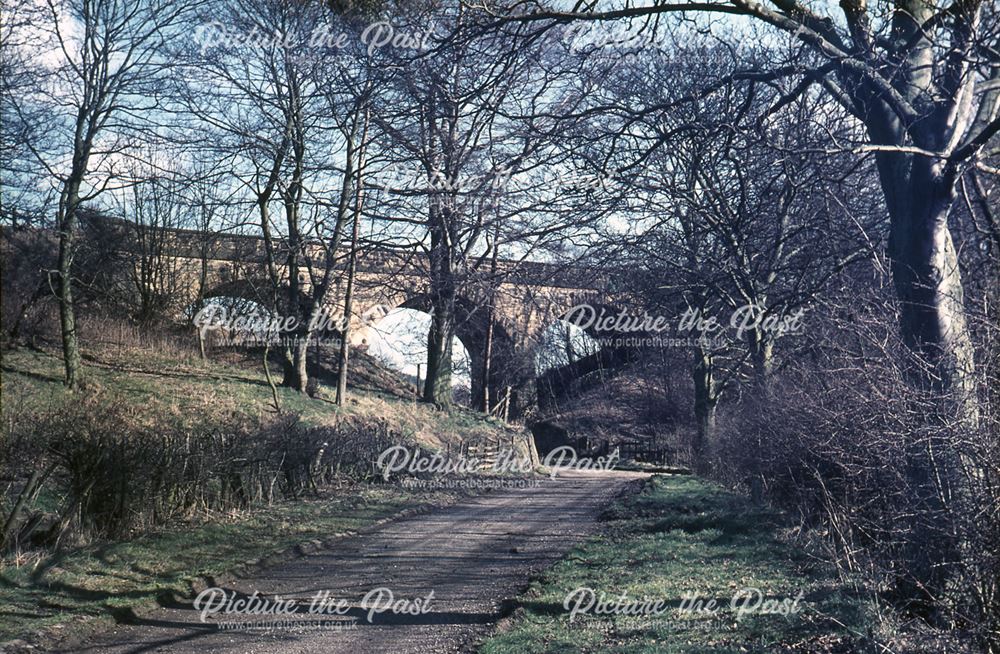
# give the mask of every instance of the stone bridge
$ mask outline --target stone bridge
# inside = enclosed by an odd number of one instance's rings
[[[497,260],[495,269],[489,260],[480,262],[477,271],[460,278],[456,335],[470,354],[473,405],[483,410],[518,411],[517,406],[530,402],[534,378],[534,359],[542,332],[574,306],[585,303],[611,310],[620,303],[612,301],[609,287],[612,283],[608,272],[576,266],[521,261]],[[423,254],[373,246],[358,253],[349,333],[352,346],[366,348],[377,322],[394,308],[409,308],[429,312],[427,256]],[[256,236],[217,235],[207,250],[203,233],[176,230],[167,249],[179,273],[193,281],[200,276],[204,260],[207,276],[205,297],[240,297],[266,304],[272,290],[267,276],[264,240]],[[327,294],[328,314],[342,317],[346,275],[339,275]],[[306,245],[304,258],[323,261],[323,250],[317,245]],[[312,293],[312,281],[306,269],[299,274],[303,295]],[[190,294],[184,306],[195,301],[196,283],[181,284]],[[279,274],[287,286],[288,267],[279,266]],[[336,265],[342,272],[347,258],[345,251]]]

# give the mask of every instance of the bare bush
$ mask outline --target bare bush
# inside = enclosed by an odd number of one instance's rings
[[[0,320],[3,326],[1,333],[4,341],[17,341],[26,335],[33,338],[43,330],[47,315],[45,299],[55,297],[49,274],[55,267],[55,251],[50,234],[30,229],[4,227],[0,233],[0,265],[2,269],[2,292],[0,296]]]
[[[4,440],[9,446],[4,477],[18,482],[8,486],[12,509],[0,517],[4,526],[4,550],[27,545],[57,547],[71,541],[121,538],[206,512],[238,510],[316,491],[341,477],[353,480],[373,478],[379,451],[403,438],[384,422],[345,418],[333,426],[308,426],[288,415],[263,426],[237,414],[190,426],[146,424],[130,409],[113,406],[97,392],[80,401],[5,427]],[[42,483],[61,499],[56,513],[44,514],[32,507]],[[46,471],[41,478],[34,471]]]
[[[991,389],[1000,388],[995,353],[989,353],[977,372],[982,399],[979,427],[970,427],[960,408],[939,391],[913,383],[905,349],[889,320],[878,320],[887,310],[874,299],[866,306],[855,298],[850,304],[820,308],[810,320],[816,329],[798,357],[776,376],[769,394],[747,397],[726,411],[714,449],[718,476],[799,514],[807,533],[818,534],[844,577],[869,591],[877,601],[887,600],[910,616],[918,616],[956,635],[965,634],[995,651],[1000,644],[1000,416]]]

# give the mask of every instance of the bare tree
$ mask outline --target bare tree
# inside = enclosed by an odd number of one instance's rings
[[[363,206],[364,206],[364,178],[365,158],[368,142],[368,132],[370,121],[370,108],[365,107],[358,156],[352,224],[349,258],[347,266],[341,341],[338,359],[336,402],[342,406],[346,399],[350,342],[350,326],[352,315],[353,299]],[[336,252],[336,245],[330,248]]]
[[[890,219],[889,251],[900,310],[899,323],[903,340],[932,365],[928,370],[918,366],[915,373],[924,383],[951,388],[970,419],[975,415],[975,394],[970,382],[975,357],[966,322],[962,281],[948,220],[963,170],[979,165],[1000,131],[1000,16],[983,0],[956,3],[903,0],[887,14],[876,13],[862,0],[843,1],[840,16],[790,0],[770,0],[765,3],[739,0],[711,3],[657,1],[604,11],[581,1],[568,10],[555,9],[537,0],[513,3],[514,20],[532,25],[540,21],[549,25],[579,21],[639,20],[653,30],[666,13],[712,12],[751,18],[790,35],[817,57],[776,60],[768,68],[737,71],[732,78],[766,81],[788,78],[801,80],[775,104],[781,106],[816,87],[841,105],[865,127],[867,140],[843,146],[859,153],[875,152],[880,183]],[[659,111],[655,104],[635,111]]]
[[[38,189],[43,186],[44,171],[40,171],[29,146],[43,142],[46,138],[44,106],[24,104],[23,98],[35,90],[44,72],[41,62],[32,56],[33,35],[31,26],[44,17],[39,6],[5,0],[0,5],[3,14],[0,23],[0,111],[4,117],[0,124],[0,168],[4,176],[4,196],[0,201],[0,221],[15,227],[25,224],[44,224],[51,221],[52,193],[39,194]]]
[[[384,55],[402,69],[390,91],[393,101],[385,111],[373,113],[373,124],[384,133],[408,184],[392,179],[380,182],[390,195],[393,216],[383,216],[389,226],[384,241],[392,247],[419,251],[427,255],[416,262],[426,267],[431,322],[423,400],[444,407],[451,403],[452,340],[471,319],[483,324],[484,337],[489,331],[490,298],[505,279],[516,279],[519,262],[555,246],[582,215],[574,212],[576,196],[561,191],[551,178],[552,169],[568,165],[569,156],[557,143],[551,113],[579,101],[578,89],[561,84],[573,71],[555,64],[547,42],[482,31],[483,9],[462,7],[460,3],[438,2],[425,12],[398,13],[399,29],[415,31],[432,20],[437,28],[424,51],[393,50]],[[508,260],[492,267],[493,254]],[[497,347],[490,346],[491,359],[496,359]],[[485,356],[473,366],[486,365]],[[477,388],[476,402],[485,394]],[[496,333],[488,338],[495,345]]]
[[[708,83],[732,78],[733,71],[761,53],[743,52],[737,57],[728,49],[689,35],[637,56],[615,59],[612,66],[597,65],[603,91],[591,102],[598,108],[588,119],[603,158],[629,190],[629,198],[604,237],[611,253],[644,274],[625,274],[635,287],[643,289],[635,300],[652,312],[675,316],[682,335],[690,340],[696,452],[702,452],[713,437],[716,410],[722,393],[746,377],[757,392],[766,392],[783,323],[809,306],[829,277],[871,250],[864,238],[879,228],[868,219],[878,208],[877,198],[863,182],[868,169],[842,153],[823,153],[828,139],[823,129],[843,140],[855,129],[839,107],[825,98],[800,96],[776,111],[772,107],[782,96],[782,86],[733,80],[698,102],[688,101]],[[663,105],[657,113],[632,112],[635,102]],[[747,328],[739,333],[730,328],[732,320],[746,321]]]
[[[356,167],[358,108],[365,93],[357,84],[339,88],[346,67],[365,68],[352,58],[327,57],[325,46],[312,44],[314,33],[349,29],[321,6],[296,6],[270,0],[234,0],[217,5],[203,17],[202,29],[208,28],[203,46],[188,53],[190,80],[181,93],[186,109],[200,124],[199,134],[217,134],[215,150],[219,160],[227,160],[248,209],[252,208],[264,245],[264,269],[271,291],[265,301],[272,311],[296,318],[298,329],[284,345],[284,384],[305,393],[308,385],[307,361],[313,321],[324,308],[335,276],[341,242],[348,221]],[[235,44],[210,41],[220,12],[240,34],[282,34],[282,43],[262,43],[249,39]],[[276,209],[283,219],[275,220]]]
[[[147,325],[167,319],[181,294],[181,277],[177,260],[172,256],[176,241],[174,234],[184,224],[186,211],[181,201],[180,184],[163,176],[155,175],[148,179],[132,184],[124,195],[122,214],[131,233],[127,235],[128,255],[127,267],[131,290],[136,298],[134,316],[139,323]]]
[[[59,233],[58,290],[66,385],[75,389],[81,377],[81,362],[73,300],[73,266],[80,204],[97,196],[114,177],[114,157],[128,146],[124,136],[133,129],[143,112],[155,113],[159,103],[157,88],[170,29],[190,10],[190,3],[161,1],[135,3],[122,0],[47,0],[42,19],[20,28],[37,30],[41,38],[32,38],[33,56],[45,58],[52,63],[43,67],[30,89],[13,104],[18,116],[26,120],[39,117],[36,107],[43,106],[47,120],[55,119],[43,142],[28,141],[28,147],[58,188],[59,198],[56,222]],[[100,171],[102,180],[91,179],[94,171]]]

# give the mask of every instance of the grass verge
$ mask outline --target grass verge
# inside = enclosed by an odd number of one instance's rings
[[[225,576],[243,565],[306,541],[327,539],[339,533],[353,531],[419,503],[445,504],[456,494],[405,490],[399,487],[353,486],[345,493],[282,503],[243,514],[216,516],[200,524],[147,535],[125,542],[103,543],[17,561],[6,561],[0,568],[0,642],[25,636],[55,625],[94,616],[109,618],[128,608],[152,604],[155,600],[172,595],[191,596],[199,580]]]
[[[531,585],[519,602],[521,606],[499,632],[483,644],[479,654],[575,653],[580,652],[640,653],[855,652],[865,649],[865,634],[869,618],[865,604],[840,585],[822,565],[781,539],[782,517],[705,481],[687,476],[655,476],[643,491],[616,504],[608,513],[604,533],[573,549],[570,554]],[[600,613],[596,601],[589,612],[570,613],[575,606],[585,609],[592,596],[576,589],[591,589],[595,600],[606,599],[605,610],[617,605],[634,611],[632,615]],[[566,596],[577,591],[567,606]],[[777,601],[767,605],[760,598]]]
[[[96,616],[110,618],[123,611],[172,594],[189,595],[201,578],[225,576],[245,564],[306,541],[327,539],[419,504],[444,504],[463,493],[356,484],[340,490],[327,489],[323,497],[280,502],[241,513],[201,515],[125,541],[98,542],[53,553],[40,549],[17,550],[0,557],[0,643],[71,623],[64,631],[85,630],[79,623]],[[271,393],[259,366],[231,354],[208,361],[138,348],[119,350],[107,347],[85,350],[87,393],[99,392],[127,409],[136,425],[181,429],[210,418],[221,424],[235,416],[271,417]],[[448,414],[377,388],[380,382],[388,389],[391,375],[368,362],[373,388],[354,388],[344,408],[332,403],[330,389],[322,386],[314,399],[282,387],[278,389],[282,409],[312,426],[333,423],[342,415],[379,417],[388,421],[404,440],[432,448],[485,438],[513,440],[516,430],[465,409]],[[59,411],[81,400],[62,385],[62,360],[54,350],[20,348],[3,352],[0,367],[0,395],[5,429],[0,430],[0,526],[11,507],[32,463],[10,458],[14,424],[31,424],[41,414]],[[30,512],[54,515],[65,502],[66,481],[52,478],[32,504]]]

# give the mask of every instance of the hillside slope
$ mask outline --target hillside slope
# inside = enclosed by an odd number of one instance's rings
[[[54,634],[98,629],[128,607],[145,606],[177,594],[188,597],[204,578],[220,578],[278,552],[293,553],[300,543],[325,541],[335,534],[357,529],[404,510],[453,502],[469,491],[442,486],[414,488],[383,482],[376,472],[377,453],[392,443],[455,453],[462,444],[487,440],[525,446],[524,431],[459,407],[447,413],[417,402],[407,383],[362,353],[355,355],[348,403],[338,408],[325,370],[313,397],[278,387],[279,417],[259,359],[243,352],[214,352],[206,362],[190,351],[91,344],[83,350],[86,379],[83,389],[70,393],[63,385],[62,358],[53,346],[4,350],[0,364],[2,426],[0,433],[0,526],[6,531],[0,543],[0,643],[14,637],[50,645]],[[341,469],[341,459],[354,466]]]

